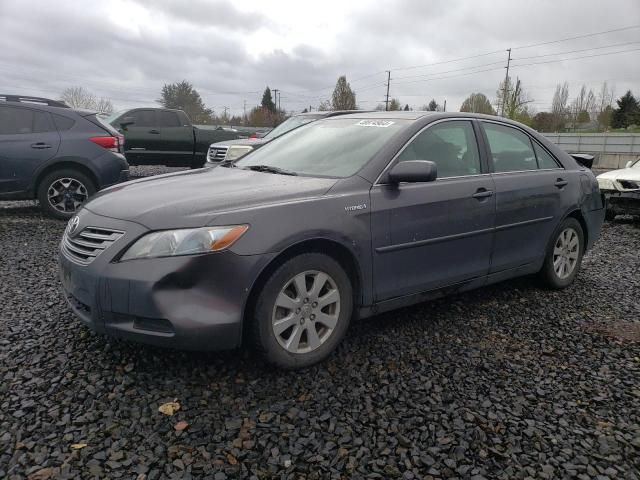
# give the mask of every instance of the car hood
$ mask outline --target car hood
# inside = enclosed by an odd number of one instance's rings
[[[271,139],[255,138],[247,138],[245,139],[240,139],[218,142],[211,145],[214,146],[230,146],[234,145],[247,146],[253,146],[262,145],[269,142]]]
[[[605,179],[615,180],[619,179],[626,180],[636,180],[640,181],[640,168],[626,168],[624,169],[614,170],[598,175],[598,178]]]
[[[336,179],[282,175],[231,168],[218,167],[213,169],[202,169],[152,177],[124,183],[108,188],[89,201],[84,208],[99,215],[136,222],[152,229],[181,228],[195,227],[207,225],[220,213],[272,204],[296,201],[322,196],[336,183]]]

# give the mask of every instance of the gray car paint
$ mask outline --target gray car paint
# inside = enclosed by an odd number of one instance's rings
[[[578,214],[586,230],[588,249],[598,236],[604,216],[602,199],[592,174],[538,134],[517,123],[482,115],[441,113],[385,112],[350,115],[354,118],[401,118],[415,121],[396,133],[356,175],[342,179],[279,175],[229,168],[196,171],[131,182],[108,190],[91,200],[79,214],[81,227],[89,225],[119,228],[127,234],[88,267],[82,267],[60,254],[61,276],[75,312],[94,328],[139,341],[182,348],[205,349],[231,348],[240,344],[246,304],[261,275],[278,256],[309,242],[326,252],[338,249],[350,256],[355,265],[353,282],[358,285],[356,303],[361,317],[455,291],[460,291],[540,270],[552,233],[568,214]],[[397,153],[415,134],[433,122],[461,118],[472,120],[477,134],[483,168],[481,176],[442,179],[427,183],[390,185],[385,179]],[[120,254],[139,237],[150,230],[215,225],[250,224],[250,230],[227,251],[202,255],[117,262]],[[562,170],[492,175],[480,121],[496,119],[528,133],[561,161]],[[168,319],[176,331],[171,335],[132,327],[137,318]],[[484,188],[496,191],[494,196],[477,199],[471,195]],[[90,307],[91,315],[73,306],[73,297]],[[561,188],[553,185],[560,176],[569,183]]]

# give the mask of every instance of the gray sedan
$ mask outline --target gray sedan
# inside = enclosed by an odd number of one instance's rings
[[[229,162],[218,168],[185,172],[121,184],[94,197],[70,222],[60,246],[60,276],[71,308],[84,323],[96,331],[140,342],[182,349],[208,350],[236,348],[246,341],[269,361],[284,368],[304,367],[325,359],[345,336],[350,320],[528,274],[536,274],[551,288],[566,288],[576,279],[583,255],[598,238],[606,210],[594,175],[536,132],[520,124],[492,116],[427,112],[378,112],[326,118],[294,130],[234,163]]]

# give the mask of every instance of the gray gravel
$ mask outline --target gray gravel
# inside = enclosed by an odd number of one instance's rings
[[[640,226],[624,220],[606,224],[600,244],[584,259],[584,268],[575,286],[561,293],[542,290],[530,279],[522,279],[383,315],[353,325],[346,341],[327,363],[302,372],[278,372],[264,365],[247,352],[216,354],[183,353],[140,346],[97,336],[76,322],[60,295],[56,267],[57,245],[65,224],[44,218],[29,201],[1,205],[0,211],[0,478],[214,478],[403,478],[517,479],[522,478],[640,478],[640,246]],[[182,407],[171,417],[158,412],[159,405],[176,400]],[[174,428],[179,422],[189,423],[181,432]]]

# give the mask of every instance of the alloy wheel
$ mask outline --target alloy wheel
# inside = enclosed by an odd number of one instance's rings
[[[572,228],[567,228],[561,232],[556,241],[553,253],[553,266],[555,274],[561,279],[565,279],[571,275],[575,269],[579,258],[580,241],[577,232]]]
[[[65,177],[57,179],[50,185],[47,191],[47,197],[50,204],[53,208],[59,211],[69,213],[75,212],[88,198],[88,191],[85,185],[77,179]]]
[[[272,316],[272,326],[273,332],[280,346],[291,353],[300,354],[308,353],[317,349],[330,337],[338,323],[340,311],[340,292],[334,279],[326,273],[314,270],[300,273],[287,281],[276,298]]]

